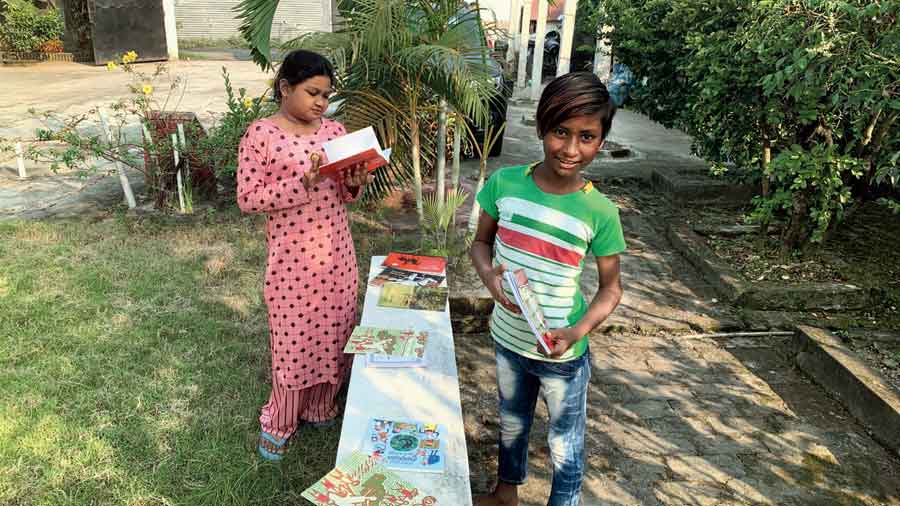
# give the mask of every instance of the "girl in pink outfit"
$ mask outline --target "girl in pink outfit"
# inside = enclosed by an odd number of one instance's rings
[[[260,455],[270,460],[281,460],[288,439],[296,430],[300,420],[319,425],[332,424],[339,411],[334,399],[342,383],[348,375],[351,362],[342,351],[355,324],[358,283],[356,257],[344,204],[358,197],[370,179],[363,166],[353,167],[337,179],[324,177],[318,171],[323,159],[322,144],[347,132],[340,123],[323,117],[333,90],[334,75],[332,65],[321,55],[299,49],[287,55],[274,80],[274,95],[281,108],[274,116],[251,123],[240,144],[237,177],[237,198],[240,209],[246,213],[266,213],[267,262],[263,294],[268,308],[270,335],[272,390],[268,401],[261,409],[260,421],[262,430],[258,448]]]

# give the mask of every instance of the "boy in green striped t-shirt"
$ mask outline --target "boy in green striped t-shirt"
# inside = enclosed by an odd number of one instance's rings
[[[546,86],[537,108],[537,130],[544,147],[544,160],[535,164],[496,170],[476,199],[483,209],[470,255],[477,271],[496,302],[490,323],[497,361],[501,438],[497,488],[492,494],[476,498],[476,505],[517,506],[517,488],[526,478],[528,437],[539,392],[547,405],[550,418],[549,442],[554,469],[548,506],[579,506],[582,482],[587,385],[591,374],[587,335],[613,312],[622,295],[618,254],[626,249],[617,207],[582,177],[581,172],[594,158],[608,135],[615,110],[603,83],[592,73],[576,72],[559,77]],[[505,269],[524,269],[549,325],[551,354],[543,352],[502,278]],[[595,256],[599,273],[599,290],[588,306],[579,288],[586,254]]]

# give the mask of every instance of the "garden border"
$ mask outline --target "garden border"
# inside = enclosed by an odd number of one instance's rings
[[[776,283],[750,281],[715,254],[689,224],[679,221],[670,221],[665,229],[667,237],[674,247],[693,265],[700,271],[704,279],[711,284],[719,295],[731,302],[749,309],[762,310],[842,310],[863,308],[871,302],[871,297],[867,290],[856,286],[844,283],[825,283],[815,282],[784,286]]]
[[[817,383],[842,403],[855,418],[871,432],[872,436],[895,454],[900,456],[900,394],[894,390],[880,372],[870,367],[845,346],[837,336],[824,329],[798,324],[793,342],[794,362]]]
[[[0,60],[4,64],[29,64],[45,62],[76,62],[75,54],[66,52],[54,53],[32,52],[0,51]]]

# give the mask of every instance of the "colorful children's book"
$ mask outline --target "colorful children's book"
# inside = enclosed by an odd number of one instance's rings
[[[442,275],[423,273],[405,270],[392,267],[386,267],[368,283],[373,286],[381,286],[387,282],[391,282],[421,286],[436,287],[440,285],[446,277]]]
[[[439,274],[443,273],[446,267],[446,258],[442,257],[418,255],[396,252],[390,252],[387,256],[382,265],[386,267],[392,267],[409,271]]]
[[[445,428],[436,424],[407,420],[371,419],[364,451],[368,452],[388,469],[403,471],[443,472],[445,465],[445,440],[441,438]]]
[[[436,497],[418,489],[402,479],[396,474],[378,463],[376,459],[357,451],[343,460],[325,476],[303,492],[302,496],[316,506],[437,506],[441,504]]]
[[[425,287],[389,282],[382,284],[378,305],[383,307],[435,311],[445,311],[448,293],[447,287]]]
[[[401,357],[376,354],[366,354],[366,366],[371,367],[390,368],[423,367],[427,366],[427,360],[424,356],[420,357]]]
[[[423,358],[425,347],[429,332],[423,331],[403,330],[364,326],[357,326],[353,331],[344,349],[344,353],[353,354],[373,354],[388,355],[396,357],[406,357]]]
[[[514,271],[504,271],[504,275],[517,303],[521,310],[523,315],[531,328],[538,342],[547,354],[551,354],[549,337],[547,336],[549,329],[537,298],[528,282],[528,278],[523,269],[518,269]]]
[[[391,149],[382,149],[372,127],[365,128],[337,138],[322,145],[328,161],[326,165],[321,166],[319,170],[321,175],[336,178],[341,171],[359,163],[365,163],[368,171],[371,172],[389,162]]]

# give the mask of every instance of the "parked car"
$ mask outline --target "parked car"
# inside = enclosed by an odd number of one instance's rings
[[[497,54],[502,56],[503,52],[491,51],[486,63],[497,92],[493,99],[488,102],[489,116],[489,123],[495,131],[506,123],[508,101],[512,94],[514,85],[514,81],[505,70],[502,60],[498,59]],[[480,146],[484,144],[485,128],[469,120],[468,124],[474,135],[476,143]],[[474,23],[479,23],[477,27],[469,32],[481,38],[484,44],[488,45],[484,32],[480,25],[480,16],[466,16]],[[501,155],[502,150],[503,138],[501,137],[492,147],[489,156],[493,157]],[[477,153],[473,151],[466,157],[476,157]],[[460,15],[464,15],[462,10]]]

